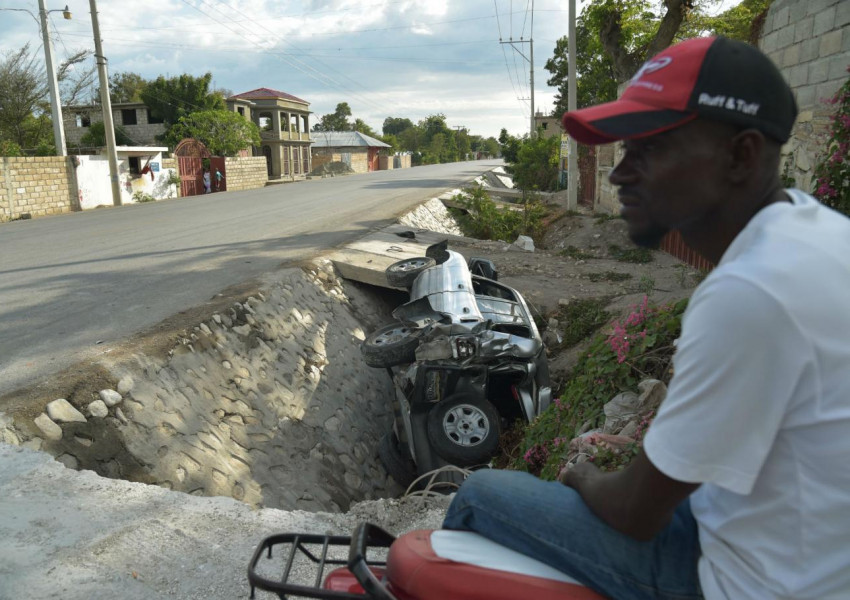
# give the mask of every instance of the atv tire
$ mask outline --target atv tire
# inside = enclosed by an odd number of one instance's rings
[[[393,323],[380,328],[367,337],[361,344],[361,353],[366,364],[371,367],[380,368],[386,368],[415,361],[415,351],[419,344],[418,330],[408,327],[400,323]]]
[[[427,427],[429,440],[437,454],[446,460],[458,466],[470,466],[488,462],[498,449],[500,433],[500,417],[497,410],[489,401],[465,394],[458,394],[447,398],[432,408],[428,415]]]
[[[432,258],[424,257],[417,257],[396,262],[386,268],[385,274],[388,284],[393,287],[410,289],[418,275],[425,270],[436,265],[436,261]]]

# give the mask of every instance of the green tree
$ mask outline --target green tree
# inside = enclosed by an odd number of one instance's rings
[[[384,135],[398,135],[404,131],[414,126],[413,122],[407,118],[401,118],[387,117],[384,121],[382,127],[382,131]]]
[[[261,142],[259,129],[255,123],[249,121],[237,113],[226,110],[209,110],[194,112],[180,118],[178,122],[170,128],[167,134],[166,141],[170,147],[175,147],[179,141],[185,138],[194,138],[205,144],[210,153],[216,156],[234,156],[241,150],[252,146],[259,146]]]
[[[516,160],[506,166],[506,170],[512,175],[514,184],[525,192],[534,190],[545,191],[556,190],[558,181],[558,161],[560,146],[560,140],[556,137],[544,137],[540,131],[535,137],[525,138],[519,144]]]
[[[367,124],[361,119],[357,118],[354,122],[352,126],[352,130],[362,133],[371,137],[377,138],[378,134]]]
[[[194,112],[225,109],[225,102],[219,93],[210,91],[210,83],[213,75],[209,72],[200,77],[185,74],[169,78],[161,76],[145,85],[140,92],[141,99],[150,111],[152,116],[162,120],[166,127],[166,132],[157,138],[165,140],[168,136],[168,129],[178,122],[180,118]]]
[[[502,156],[507,163],[516,163],[518,159],[518,154],[521,142],[521,139],[511,135],[503,128],[498,139]]]
[[[148,82],[139,74],[132,72],[118,72],[109,76],[110,101],[114,103],[119,103],[142,102],[142,92]]]
[[[47,86],[40,72],[40,65],[28,44],[17,51],[8,52],[0,61],[0,134],[0,140],[14,142],[19,148],[32,148],[38,145],[41,140],[51,139],[51,122],[44,114],[46,107]],[[35,115],[45,116],[40,118]]]
[[[80,139],[80,147],[102,147],[106,146],[105,126],[102,120],[92,123],[88,130]],[[114,129],[116,145],[124,146],[131,145],[136,145],[129,136],[124,128],[115,124]]]
[[[347,119],[353,115],[351,109],[347,102],[342,102],[337,104],[334,113],[327,114],[322,116],[319,122],[314,125],[313,130],[318,132],[341,131],[352,131],[352,126]]]
[[[483,151],[492,157],[500,156],[500,146],[497,140],[493,137],[489,137],[484,140],[484,147]]]

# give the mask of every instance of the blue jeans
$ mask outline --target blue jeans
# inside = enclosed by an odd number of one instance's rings
[[[446,529],[474,531],[500,544],[541,561],[567,574],[603,595],[616,600],[641,599],[689,600],[702,598],[697,569],[700,550],[696,523],[687,500],[678,507],[670,524],[651,541],[641,542],[616,531],[593,514],[576,491],[557,482],[546,482],[526,473],[483,469],[473,473],[460,488],[447,513],[443,525]]]

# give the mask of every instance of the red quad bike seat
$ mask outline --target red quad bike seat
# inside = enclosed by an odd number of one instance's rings
[[[524,598],[539,600],[604,600],[604,597],[583,586],[572,578],[541,562],[495,543],[473,532],[446,530],[417,530],[397,538],[390,548],[386,573],[392,593],[402,600],[514,600]]]

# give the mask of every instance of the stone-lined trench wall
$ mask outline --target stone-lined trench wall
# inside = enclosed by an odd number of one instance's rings
[[[351,502],[396,494],[400,491],[377,460],[377,441],[391,426],[392,385],[385,371],[366,367],[357,348],[367,333],[388,320],[373,292],[337,279],[330,261],[320,260],[306,267],[283,270],[258,294],[198,324],[173,350],[165,363],[141,355],[115,375],[116,386],[84,401],[53,400],[34,423],[13,422],[8,414],[0,422],[0,439],[46,451],[71,468],[96,470],[101,475],[150,483],[195,495],[228,495],[254,506],[327,511],[346,510]]]

